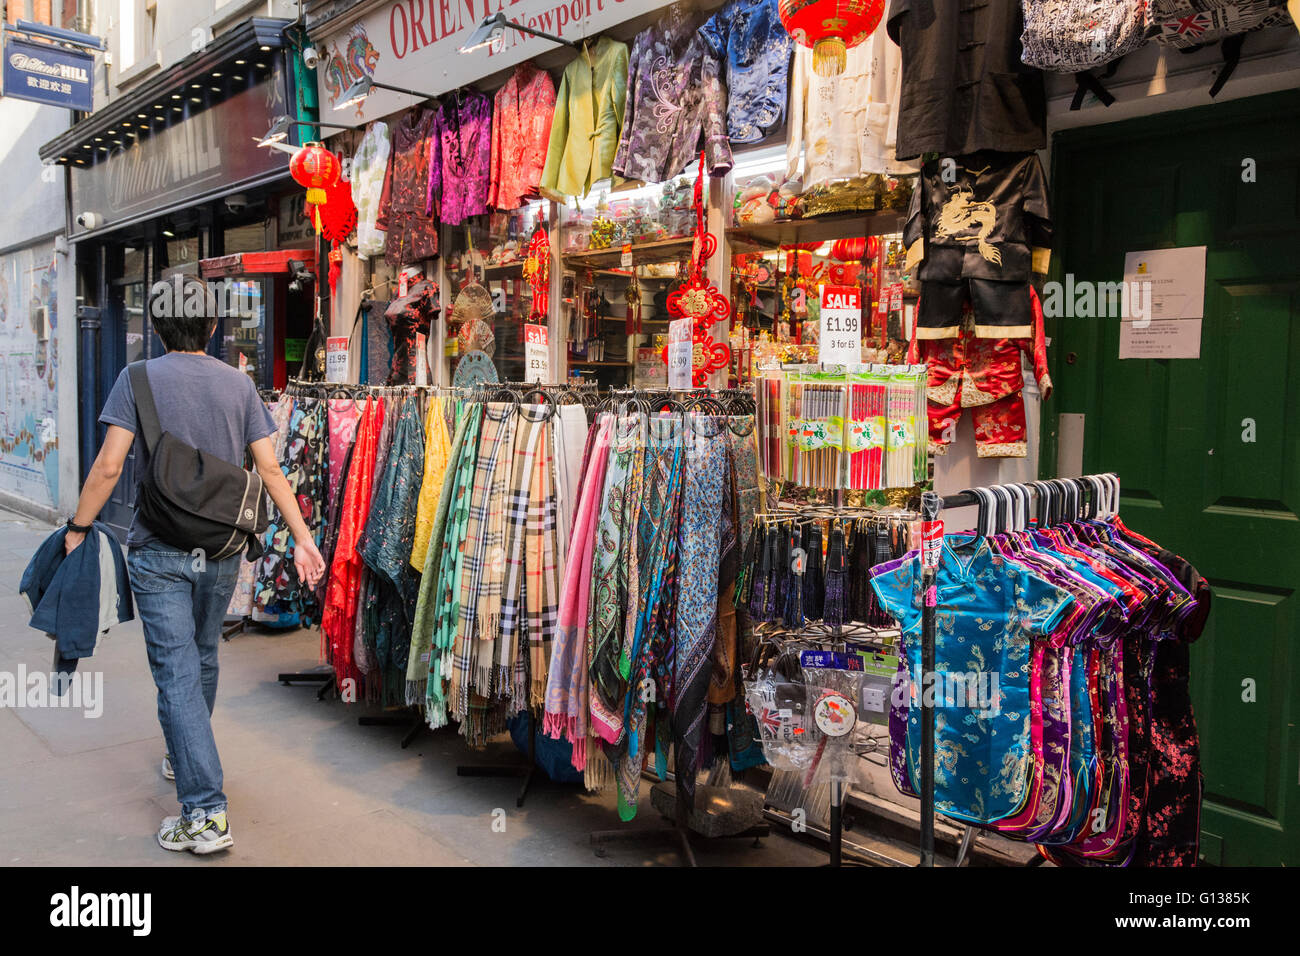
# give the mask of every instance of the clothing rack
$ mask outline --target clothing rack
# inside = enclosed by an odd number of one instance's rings
[[[843,489],[834,491],[835,503],[830,505],[799,506],[791,503],[779,502],[776,509],[755,515],[756,522],[775,521],[894,519],[901,521],[916,520],[916,511],[848,507],[843,504]],[[844,650],[851,644],[863,644],[874,650],[882,645],[873,640],[882,636],[882,632],[898,632],[896,628],[877,628],[863,623],[837,624],[831,625],[809,625],[796,629],[776,627],[763,631],[762,637],[768,643],[785,638],[816,643],[830,643],[835,650]],[[830,816],[828,836],[830,868],[843,867],[843,807],[848,788],[847,782],[830,780]]]
[[[984,534],[986,509],[993,505],[995,518],[1002,513],[1006,501],[997,491],[1011,488],[1022,493],[1026,502],[1031,492],[1039,498],[1038,524],[1047,525],[1078,516],[1083,506],[1091,516],[1096,514],[1098,499],[1106,486],[1111,487],[1118,503],[1118,477],[1111,473],[1068,479],[1051,479],[1039,482],[967,489],[955,495],[940,496],[933,492],[923,492],[919,503],[922,525],[922,657],[920,693],[921,727],[921,813],[919,837],[920,867],[934,867],[935,745],[934,703],[925,692],[925,681],[936,669],[935,619],[937,612],[937,572],[942,550],[942,526],[938,521],[942,509],[976,506],[980,509],[978,534]],[[963,838],[962,856],[970,841]],[[933,557],[927,560],[926,554],[932,547]],[[931,547],[932,534],[938,536]]]

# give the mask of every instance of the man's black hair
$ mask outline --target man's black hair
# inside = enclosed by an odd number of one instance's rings
[[[149,302],[149,316],[153,327],[169,351],[199,351],[204,349],[213,333],[218,315],[215,296],[206,282],[196,275],[177,275],[155,283],[151,290]]]

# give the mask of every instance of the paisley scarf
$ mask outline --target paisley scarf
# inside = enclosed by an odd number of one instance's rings
[[[409,561],[412,567],[423,572],[439,506],[450,450],[450,442],[444,406],[448,400],[437,396],[430,401],[425,418],[425,452],[423,474],[418,497],[415,520],[415,529]]]
[[[722,503],[728,468],[727,442],[719,440],[726,427],[725,419],[693,414],[690,421],[678,547],[678,582],[674,628],[674,663],[672,713],[675,768],[679,796],[689,810],[694,807],[695,782],[707,712],[706,697],[709,684],[710,656],[715,641]]]

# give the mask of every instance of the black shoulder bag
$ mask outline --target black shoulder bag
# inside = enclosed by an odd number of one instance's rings
[[[161,428],[143,360],[129,365],[129,376],[144,440],[150,455],[148,470],[139,483],[137,506],[143,524],[165,543],[187,551],[201,550],[207,559],[216,561],[241,553],[248,545],[250,560],[262,554],[261,536],[268,524],[265,488],[260,476],[194,447]]]

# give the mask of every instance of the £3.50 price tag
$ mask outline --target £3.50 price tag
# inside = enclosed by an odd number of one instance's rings
[[[526,377],[527,382],[549,382],[549,352],[547,327],[542,325],[528,324],[524,325]]]

